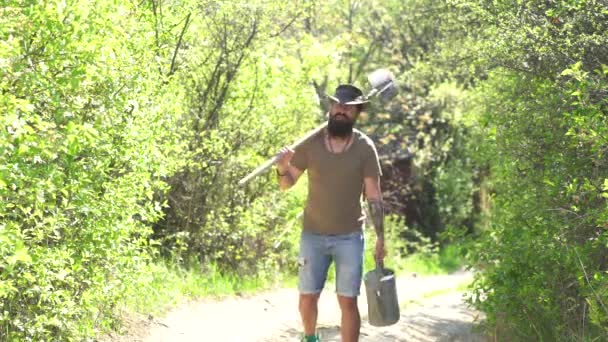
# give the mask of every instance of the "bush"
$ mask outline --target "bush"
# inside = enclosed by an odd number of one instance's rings
[[[155,52],[149,48],[144,9],[128,2],[78,2],[69,6],[53,1],[26,5],[19,2],[6,2],[1,19],[0,60],[3,76],[0,81],[0,121],[3,128],[0,134],[0,295],[3,304],[0,313],[0,340],[23,341],[82,339],[111,326],[113,308],[121,298],[125,288],[137,278],[148,259],[148,223],[159,219],[161,203],[151,201],[153,193],[164,186],[158,180],[178,165],[166,155],[172,148],[171,132],[164,128],[173,125],[173,117],[164,115],[169,99],[179,102],[179,93],[169,85],[165,85],[155,66]]]

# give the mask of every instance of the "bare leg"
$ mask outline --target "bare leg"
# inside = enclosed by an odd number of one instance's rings
[[[305,335],[314,335],[316,332],[316,327],[318,312],[318,301],[320,296],[320,292],[316,294],[300,294],[299,301],[299,309],[301,316],[302,321]]]
[[[359,336],[361,321],[359,311],[357,304],[357,297],[346,297],[338,295],[338,299],[339,305],[341,309],[341,342],[356,342],[359,340]]]

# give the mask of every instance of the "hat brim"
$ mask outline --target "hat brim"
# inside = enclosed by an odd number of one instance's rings
[[[327,96],[330,100],[334,102],[339,103],[346,105],[353,105],[366,104],[370,102],[369,100],[365,99],[366,100],[361,99],[357,99],[350,101],[346,102],[342,102],[336,97],[331,95],[327,95]]]

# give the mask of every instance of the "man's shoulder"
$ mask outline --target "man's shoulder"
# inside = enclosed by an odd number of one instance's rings
[[[366,145],[370,147],[375,148],[375,145],[372,139],[364,133],[361,131],[357,129],[353,129],[353,132],[357,141]]]
[[[298,149],[301,151],[305,151],[311,148],[314,144],[318,144],[322,139],[322,134],[315,134],[302,142],[298,145]]]

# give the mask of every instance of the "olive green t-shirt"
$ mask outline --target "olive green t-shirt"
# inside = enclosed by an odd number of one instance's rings
[[[361,205],[361,199],[364,177],[380,177],[381,173],[378,157],[373,141],[359,130],[353,130],[352,143],[343,153],[333,153],[327,150],[324,143],[325,132],[318,134],[295,149],[291,162],[293,166],[308,173],[308,194],[303,221],[303,230],[321,234],[344,234],[354,232],[362,229],[366,217]]]

